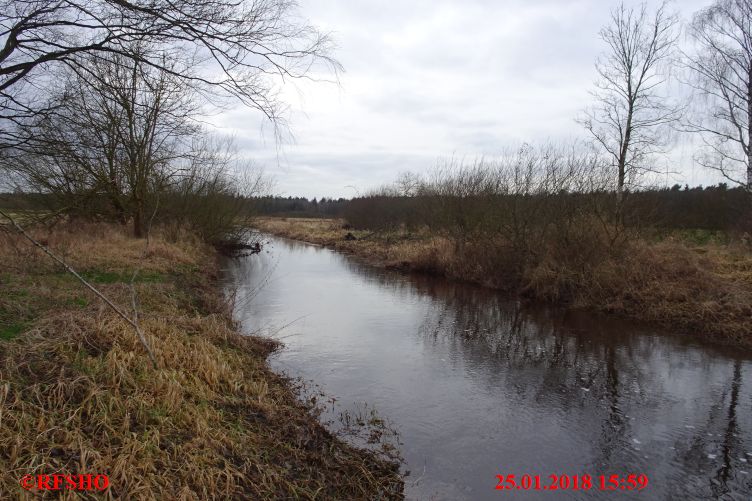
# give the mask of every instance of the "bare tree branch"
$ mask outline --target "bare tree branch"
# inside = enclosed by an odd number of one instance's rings
[[[52,66],[63,64],[81,69],[83,55],[133,57],[143,64],[166,71],[204,91],[205,97],[216,99],[232,97],[261,112],[276,125],[283,124],[284,105],[278,98],[279,87],[286,79],[311,78],[314,65],[321,63],[336,74],[342,67],[330,56],[333,45],[331,37],[296,17],[297,4],[292,0],[67,0],[0,0],[0,121],[13,122],[13,117],[33,115]],[[199,71],[184,71],[165,65],[165,61],[180,60],[187,55],[196,60]],[[157,49],[147,54],[135,53],[128,48],[139,44],[150,44]],[[0,138],[6,143],[15,144],[11,135]],[[0,132],[7,132],[7,127],[0,127]]]

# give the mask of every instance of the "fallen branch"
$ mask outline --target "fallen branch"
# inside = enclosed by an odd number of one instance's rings
[[[146,340],[144,335],[137,322],[130,318],[124,313],[109,299],[102,293],[94,287],[61,258],[50,251],[47,247],[36,240],[25,231],[11,216],[0,210],[0,214],[10,222],[19,233],[54,260],[60,264],[90,290],[101,299],[115,312],[133,327],[141,343],[144,347],[154,367],[159,368],[155,357]]]

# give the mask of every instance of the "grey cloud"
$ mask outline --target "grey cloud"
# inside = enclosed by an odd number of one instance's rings
[[[237,142],[244,155],[252,157],[276,174],[279,190],[289,195],[324,196],[354,195],[351,184],[362,190],[391,181],[400,171],[429,169],[440,157],[491,154],[524,141],[567,139],[585,135],[573,120],[590,99],[588,92],[596,75],[592,63],[603,47],[596,33],[608,21],[609,11],[619,3],[615,0],[497,0],[384,2],[372,0],[312,0],[303,4],[302,15],[335,35],[339,48],[336,54],[346,69],[337,92],[317,84],[303,87],[304,102],[292,104],[291,121],[295,141],[283,144],[279,155],[271,132],[258,115],[239,108],[226,113],[219,119],[225,129],[237,130]],[[711,0],[684,0],[673,4],[685,18]],[[709,176],[689,166],[682,177],[689,182],[710,182]]]

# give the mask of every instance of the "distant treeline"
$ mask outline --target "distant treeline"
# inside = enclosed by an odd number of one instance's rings
[[[456,219],[462,212],[466,217],[473,209],[482,212],[504,208],[503,198],[520,198],[514,206],[521,208],[522,199],[528,199],[529,204],[534,204],[537,198],[546,198],[550,204],[556,198],[570,206],[591,207],[595,205],[605,207],[612,204],[613,192],[603,191],[587,193],[568,193],[531,195],[477,194],[469,198],[456,195],[435,193],[409,196],[374,194],[353,199],[345,205],[342,215],[350,224],[363,229],[386,229],[402,226],[413,228],[427,225],[437,229],[456,223]],[[748,230],[750,223],[746,216],[752,211],[749,194],[741,187],[729,188],[727,184],[722,183],[712,186],[694,187],[675,185],[670,188],[650,189],[626,193],[623,210],[624,223],[628,226],[646,226],[670,229],[700,229],[724,231],[735,230]],[[448,205],[455,207],[448,220],[446,210]]]
[[[742,229],[748,224],[744,216],[750,212],[750,196],[740,187],[729,188],[724,182],[714,186],[694,187],[675,185],[670,188],[650,189],[628,193],[625,199],[624,216],[626,225],[682,229],[701,229],[723,231]],[[238,197],[235,203],[246,207],[246,213],[271,216],[298,217],[342,217],[355,226],[364,229],[385,229],[401,226],[415,228],[424,225],[441,226],[434,202],[443,205],[440,195],[417,195],[374,194],[352,199],[317,198],[271,196],[248,198]],[[56,199],[50,195],[34,193],[0,193],[0,207],[13,210],[56,210]],[[586,199],[600,198],[605,206],[614,195],[609,192],[596,193],[561,193],[554,196],[587,205]],[[513,195],[501,195],[495,194],[484,198],[500,198]],[[163,211],[169,210],[170,204],[165,203]],[[485,208],[491,210],[495,203]]]
[[[242,210],[235,211],[235,215],[251,216],[256,215],[295,217],[342,217],[350,200],[343,198],[336,199],[324,197],[320,199],[315,198],[270,196],[256,197],[246,197],[238,195],[223,195],[226,204],[231,204]],[[0,208],[19,211],[44,211],[53,212],[64,208],[62,201],[56,195],[44,193],[0,193]],[[82,212],[81,216],[88,218],[93,214],[98,214],[104,219],[113,219],[114,215],[108,213],[108,200],[104,197],[94,197],[89,198],[86,209]],[[159,221],[167,217],[177,217],[181,211],[178,202],[171,200],[170,194],[163,194],[161,203],[156,212],[155,221]],[[206,212],[201,210],[194,210],[193,218],[197,216],[196,212]],[[76,216],[75,212],[67,211],[69,215]]]
[[[261,215],[271,215],[293,217],[341,217],[350,200],[342,198],[336,199],[323,197],[318,201],[315,197],[311,200],[304,197],[293,197],[268,196],[255,198],[254,201],[256,212]]]

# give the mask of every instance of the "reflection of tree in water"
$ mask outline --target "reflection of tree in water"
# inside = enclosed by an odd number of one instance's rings
[[[594,447],[596,455],[593,461],[594,468],[593,473],[605,474],[610,473],[609,468],[617,462],[614,457],[617,452],[623,450],[629,445],[627,438],[629,434],[628,421],[621,408],[621,389],[616,349],[610,345],[604,347],[605,351],[604,358],[605,365],[603,394],[602,398],[605,403],[605,415],[601,420],[600,426],[601,430]]]
[[[524,307],[519,301],[509,299],[487,290],[436,281],[417,281],[417,290],[435,299],[425,317],[420,330],[425,337],[433,342],[442,342],[459,351],[466,363],[478,368],[490,368],[485,372],[492,379],[499,373],[513,373],[515,369],[526,369],[525,373],[534,376],[523,381],[525,392],[535,388],[537,400],[545,400],[547,394],[573,393],[579,395],[586,391],[589,398],[604,399],[610,402],[609,411],[612,416],[617,413],[620,388],[619,368],[628,365],[639,385],[640,375],[634,360],[635,351],[606,336],[599,339],[585,329],[573,329],[565,326],[563,314],[552,309]],[[556,398],[565,407],[579,404],[580,400]],[[504,370],[498,370],[500,363]]]
[[[633,432],[629,415],[657,408],[672,396],[662,388],[663,374],[659,371],[652,374],[650,364],[658,349],[668,345],[673,360],[683,360],[685,346],[680,342],[626,332],[634,327],[615,322],[610,326],[600,319],[581,325],[568,323],[564,315],[552,309],[529,308],[491,291],[429,279],[404,280],[396,284],[389,276],[383,277],[385,285],[402,293],[423,295],[433,299],[419,330],[425,340],[434,344],[444,343],[478,374],[484,374],[486,385],[512,384],[519,395],[534,395],[533,401],[543,407],[558,406],[562,411],[579,413],[574,418],[593,424],[590,429],[596,434],[588,439],[594,452],[591,473],[619,473],[635,467],[636,457],[643,457],[638,442],[633,442]],[[681,497],[690,498],[707,496],[722,497],[731,492],[729,482],[733,475],[732,467],[744,453],[741,448],[737,409],[741,391],[741,362],[736,360],[730,390],[724,393],[726,426],[721,447],[721,464],[715,474],[712,493],[708,491],[709,466],[696,473],[704,485],[683,490]],[[697,469],[697,451],[684,458],[680,469],[686,473]],[[699,448],[704,451],[708,433],[704,431],[695,437]],[[643,451],[655,458],[660,458],[660,451]],[[698,431],[681,429],[675,433],[686,434]],[[661,467],[647,462],[642,468]],[[514,378],[504,379],[504,374],[513,374]]]
[[[453,347],[462,350],[467,362],[488,365],[488,361],[504,362],[508,368],[541,368],[556,373],[551,380],[560,390],[562,385],[570,389],[595,386],[605,389],[605,374],[601,363],[604,359],[603,347],[612,345],[593,343],[593,336],[583,331],[564,327],[562,314],[552,309],[526,307],[519,301],[506,298],[492,291],[438,281],[419,281],[410,285],[422,293],[439,300],[432,303],[420,330],[427,337],[449,343]],[[611,376],[618,370],[616,366],[617,353],[615,347],[611,352]],[[622,354],[632,358],[632,350],[618,350]],[[568,376],[562,380],[558,371],[562,371]]]
[[[438,314],[428,313],[422,329],[424,334],[433,337],[461,338],[461,342],[451,344],[458,347],[467,363],[490,367],[486,381],[487,385],[511,384],[522,398],[529,397],[529,403],[538,407],[542,413],[566,412],[572,416],[566,420],[580,430],[594,455],[588,461],[592,466],[587,470],[592,474],[626,471],[634,457],[630,423],[624,411],[636,405],[646,405],[644,374],[636,361],[647,358],[650,346],[629,345],[637,339],[612,336],[610,332],[594,333],[588,324],[579,329],[567,325],[562,314],[554,310],[525,308],[519,302],[504,300],[461,288],[450,290],[443,288]],[[628,377],[621,377],[624,370],[628,370]],[[503,375],[513,375],[505,380]]]
[[[737,433],[738,429],[737,420],[737,409],[741,384],[741,360],[736,359],[734,366],[727,416],[727,424],[722,445],[722,452],[723,462],[717,473],[716,477],[719,482],[713,486],[715,494],[719,495],[729,492],[728,483],[732,476],[732,465],[738,462],[737,458],[743,453],[740,447],[740,439]]]
[[[742,386],[742,359],[735,359],[733,365],[731,377],[723,390],[719,392],[719,400],[717,404],[710,406],[708,416],[703,426],[698,426],[684,448],[680,442],[676,446],[676,462],[682,464],[682,470],[690,474],[674,480],[673,488],[677,496],[698,495],[713,499],[750,499],[752,495],[752,480],[744,443],[745,430],[739,422],[740,417],[750,417],[740,412]]]

